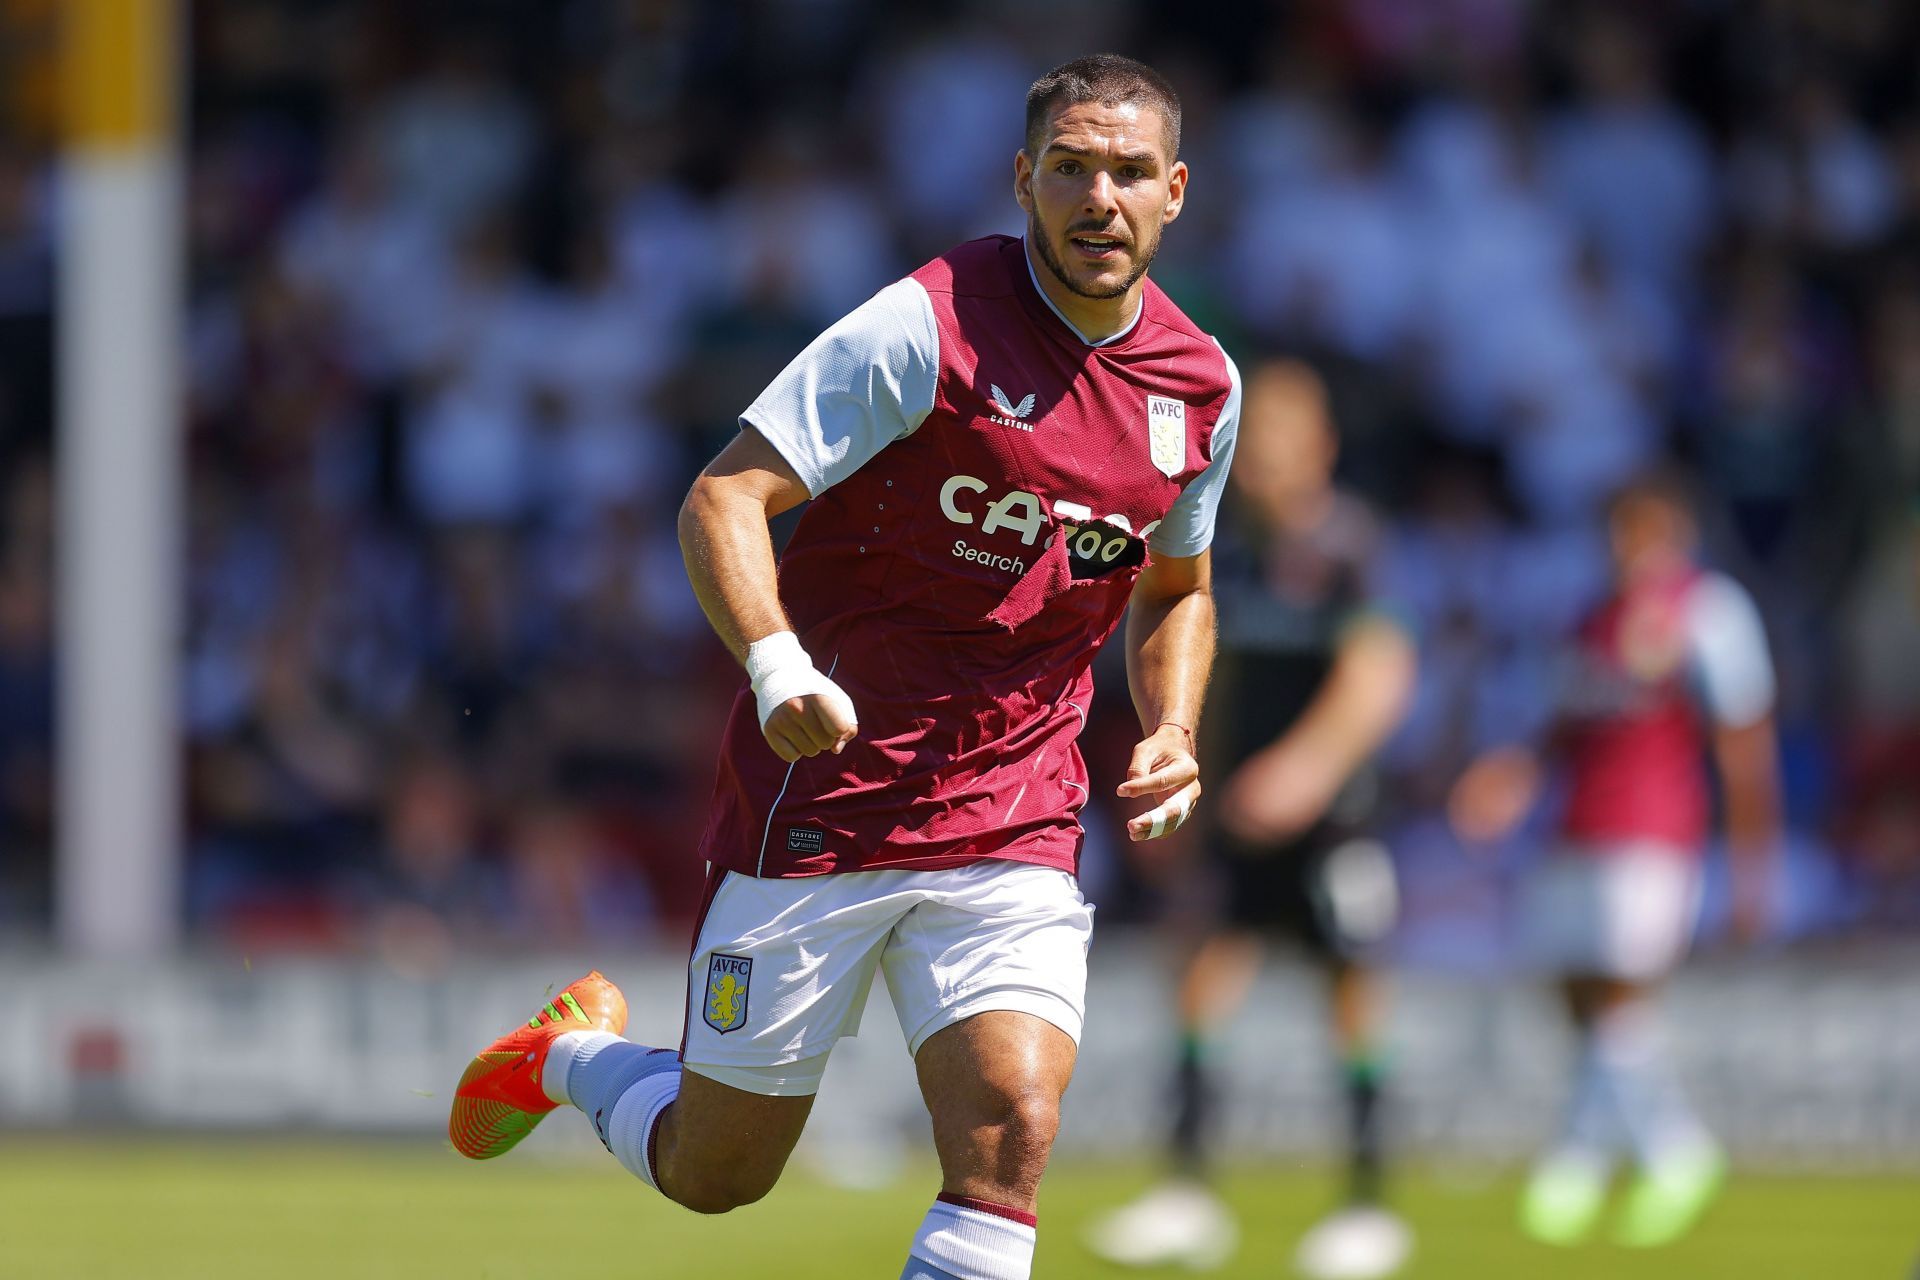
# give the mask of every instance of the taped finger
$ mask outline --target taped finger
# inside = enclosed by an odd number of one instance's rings
[[[1143,817],[1148,824],[1147,839],[1155,839],[1180,828],[1190,815],[1192,808],[1192,796],[1184,789]]]

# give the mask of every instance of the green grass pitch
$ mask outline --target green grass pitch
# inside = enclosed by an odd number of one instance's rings
[[[895,1280],[912,1230],[937,1184],[929,1165],[883,1191],[847,1192],[794,1173],[766,1202],[724,1217],[703,1218],[672,1208],[607,1161],[558,1161],[528,1153],[477,1166],[421,1144],[121,1141],[0,1136],[0,1274],[13,1280],[223,1278],[514,1278],[585,1275],[679,1280]],[[1909,1280],[1920,1257],[1920,1178],[1738,1176],[1696,1235],[1669,1250],[1634,1255],[1598,1243],[1573,1251],[1550,1251],[1518,1239],[1511,1227],[1513,1179],[1424,1169],[1401,1178],[1401,1199],[1421,1238],[1408,1280],[1720,1280]],[[1328,1179],[1314,1172],[1245,1167],[1228,1173],[1223,1187],[1243,1215],[1244,1245],[1222,1279],[1285,1277],[1291,1243],[1326,1201]],[[1133,1275],[1098,1264],[1078,1247],[1078,1228],[1091,1214],[1144,1186],[1146,1169],[1063,1161],[1043,1190],[1037,1276],[1045,1280]]]

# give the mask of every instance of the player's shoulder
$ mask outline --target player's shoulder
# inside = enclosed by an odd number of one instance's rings
[[[1192,319],[1149,277],[1145,282],[1140,323],[1147,332],[1143,334],[1153,347],[1190,361],[1209,372],[1209,376],[1224,391],[1237,389],[1240,384],[1240,371],[1221,342]]]
[[[1142,323],[1160,329],[1173,339],[1216,348],[1221,344],[1200,326],[1149,276],[1144,282]]]
[[[909,276],[931,295],[980,298],[1013,296],[1014,279],[1009,268],[1009,259],[1020,254],[1020,240],[1004,235],[990,235],[960,244],[923,265]]]
[[[1733,577],[1715,569],[1702,569],[1693,575],[1687,585],[1685,596],[1686,616],[1696,632],[1716,634],[1726,631],[1758,630],[1761,626],[1759,607],[1752,595]]]
[[[1722,570],[1702,566],[1690,574],[1684,583],[1684,592],[1689,599],[1712,602],[1732,600],[1751,603],[1752,598],[1747,590],[1739,581]]]

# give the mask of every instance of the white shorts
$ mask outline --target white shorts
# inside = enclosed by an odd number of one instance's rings
[[[936,1032],[975,1014],[1002,1009],[1030,1013],[1058,1026],[1078,1043],[1084,1019],[1086,960],[1093,914],[1069,872],[1007,861],[987,861],[936,871],[880,870],[788,879],[759,878],[728,872],[714,891],[695,938],[682,1058],[690,1071],[765,1096],[817,1093],[829,1052],[841,1037],[856,1034],[876,969],[882,969],[910,1054]]]
[[[1663,976],[1676,967],[1691,944],[1700,907],[1701,875],[1698,859],[1689,850],[1656,841],[1633,841],[1611,846],[1565,846],[1548,857],[1528,878],[1522,895],[1524,928],[1529,956],[1537,964],[1559,974],[1594,975],[1641,982]]]

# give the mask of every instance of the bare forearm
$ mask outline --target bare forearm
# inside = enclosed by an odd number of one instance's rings
[[[1714,734],[1714,751],[1724,793],[1727,841],[1734,872],[1732,887],[1732,923],[1735,936],[1749,942],[1765,937],[1778,921],[1776,864],[1780,854],[1781,829],[1778,748],[1770,716],[1740,728],[1720,727]]]
[[[1128,819],[1127,830],[1131,841],[1153,840],[1179,828],[1192,813],[1202,791],[1193,740],[1211,667],[1215,635],[1214,608],[1210,590],[1211,556],[1205,550],[1193,557],[1168,557],[1151,562],[1135,583],[1128,620],[1126,642],[1130,688],[1145,735],[1132,754],[1127,778],[1115,791],[1122,798],[1150,797],[1158,802],[1153,809]]]
[[[679,514],[678,531],[688,576],[696,597],[715,632],[737,660],[744,662],[750,644],[775,632],[792,629],[779,600],[775,559],[764,505],[755,497],[704,481],[692,488]]]
[[[1149,733],[1168,720],[1193,731],[1197,727],[1213,659],[1215,640],[1215,611],[1210,589],[1203,586],[1168,598],[1134,600],[1128,621],[1126,641],[1130,690],[1143,728]]]
[[[1748,864],[1765,864],[1775,855],[1780,837],[1780,816],[1777,745],[1771,719],[1742,729],[1721,729],[1716,735],[1716,761],[1724,790],[1728,846],[1734,857]]]
[[[1281,739],[1291,749],[1297,749],[1322,762],[1344,781],[1382,746],[1402,720],[1414,688],[1418,660],[1412,642],[1400,628],[1382,619],[1360,622],[1341,645],[1332,668],[1321,690],[1295,725]]]

